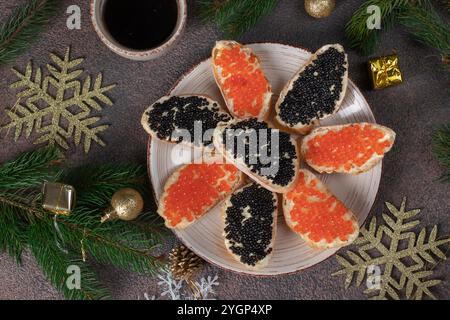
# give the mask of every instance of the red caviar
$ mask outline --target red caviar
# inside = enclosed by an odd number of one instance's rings
[[[207,209],[213,206],[218,201],[226,195],[231,193],[233,185],[238,177],[239,173],[238,169],[232,165],[228,164],[189,164],[180,170],[177,181],[166,190],[166,196],[163,200],[165,209],[165,217],[170,226],[175,227],[185,218],[190,222],[204,215]]]
[[[340,200],[330,193],[322,191],[318,187],[323,184],[315,177],[311,180],[307,179],[304,172],[300,171],[296,187],[291,191],[286,194],[287,199],[294,203],[293,207],[290,213],[291,219],[295,225],[293,228],[296,232],[303,234],[308,234],[309,239],[315,242],[318,242],[324,239],[327,243],[331,243],[338,238],[342,241],[347,241],[350,234],[355,233],[355,227],[351,220],[345,220],[344,217],[349,211]]]
[[[385,136],[383,131],[370,125],[352,125],[343,128],[338,131],[331,130],[323,135],[318,135],[307,142],[308,150],[305,156],[308,163],[318,166],[330,167],[336,169],[343,168],[350,171],[352,165],[361,166],[365,164],[374,154],[382,155],[392,146],[392,142],[388,140],[381,141]]]
[[[218,67],[222,68],[221,75],[224,79],[221,80],[221,86],[227,100],[233,100],[233,109],[235,114],[239,117],[244,117],[248,116],[257,117],[259,116],[264,103],[264,94],[270,92],[269,84],[260,68],[255,68],[258,62],[256,57],[253,54],[249,56],[243,51],[239,45],[235,45],[230,49],[226,48],[221,50],[220,55],[216,56],[214,63]]]

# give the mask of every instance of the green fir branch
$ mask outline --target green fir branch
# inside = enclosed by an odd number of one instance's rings
[[[151,187],[148,183],[148,179],[145,166],[129,164],[108,164],[100,166],[87,166],[70,170],[65,173],[60,180],[75,187],[78,196],[76,212],[77,222],[82,223],[87,226],[93,225],[97,225],[100,217],[104,213],[98,211],[98,208],[107,208],[113,195],[117,190],[128,187],[134,188],[140,192],[145,199],[152,199],[150,191]],[[168,232],[159,216],[153,213],[157,211],[152,201],[149,208],[135,220],[125,224],[129,227],[131,225],[149,236],[152,241],[161,240]]]
[[[63,252],[56,244],[54,236],[54,230],[48,218],[43,221],[40,221],[30,226],[28,233],[30,250],[43,270],[44,274],[57,289],[64,294],[67,299],[75,299],[92,300],[108,298],[109,296],[107,292],[99,282],[95,274],[88,265],[83,262],[73,254]],[[67,273],[70,266],[77,266],[80,270],[80,279],[81,285],[79,289],[68,286],[67,281],[71,273]]]
[[[77,252],[81,254],[82,246],[82,239],[84,248],[89,255],[97,262],[114,266],[122,269],[145,274],[153,274],[162,263],[162,258],[153,256],[152,251],[156,246],[160,244],[162,239],[161,232],[155,229],[151,230],[153,233],[147,233],[133,224],[122,221],[113,221],[101,224],[100,219],[103,211],[98,209],[86,212],[74,211],[73,214],[67,217],[61,217],[57,219],[62,239]]]
[[[395,23],[400,22],[405,25],[412,35],[425,44],[440,50],[444,49],[449,44],[444,42],[449,36],[448,25],[439,17],[434,9],[430,0],[367,0],[359,7],[345,27],[345,32],[350,46],[358,50],[365,55],[369,55],[373,53],[379,40],[381,33],[390,29]],[[381,12],[381,29],[367,29],[367,21],[369,14],[366,9],[373,5],[379,7]]]
[[[409,5],[399,16],[400,21],[415,38],[420,42],[432,48],[434,48],[441,54],[442,60],[449,59],[450,49],[450,34],[448,25],[438,14],[433,8],[426,8],[418,6],[413,6]]]
[[[441,1],[449,12],[450,12],[450,0],[441,0]]]
[[[163,222],[151,207],[147,206],[146,211],[135,221],[127,222],[118,220],[101,224],[100,218],[108,207],[114,192],[125,187],[133,187],[139,189],[146,199],[150,198],[148,194],[147,174],[144,166],[134,165],[106,165],[71,168],[60,171],[60,154],[55,147],[40,149],[26,153],[0,166],[0,250],[7,252],[19,262],[23,250],[30,249],[47,277],[58,290],[68,299],[97,299],[108,297],[106,291],[97,278],[91,266],[99,263],[145,274],[153,274],[166,261],[160,256],[155,256],[154,249],[161,244],[166,233]],[[41,204],[40,189],[44,180],[56,180],[73,185],[78,193],[75,207],[69,216],[54,215],[44,210]],[[80,267],[82,276],[82,290],[70,290],[65,284],[68,276],[67,267],[74,264]]]
[[[359,7],[345,27],[345,31],[346,35],[349,40],[350,46],[359,50],[366,55],[372,54],[379,39],[380,33],[390,28],[392,25],[399,10],[404,6],[408,4],[410,0],[369,0],[364,2],[364,4]],[[369,16],[367,9],[371,6],[376,6],[380,8],[381,16],[381,29],[371,29],[367,28],[367,20]]]
[[[36,40],[39,34],[50,20],[54,16],[58,2],[57,0],[28,0],[25,4],[15,10],[12,15],[8,18],[6,22],[0,25],[0,65],[7,63],[13,60],[27,49],[32,42]]]
[[[154,215],[154,211],[148,211],[140,215],[140,220],[131,222],[115,221],[103,224],[98,223],[103,212],[107,208],[114,193],[121,188],[130,187],[135,188],[141,192],[145,198],[149,198],[146,171],[145,166],[133,165],[105,165],[101,166],[89,166],[71,170],[61,179],[76,188],[79,200],[73,215],[64,218],[63,224],[73,231],[78,228],[78,237],[71,241],[73,245],[79,244],[84,230],[78,227],[82,226],[90,229],[86,236],[86,246],[98,262],[110,264],[125,270],[129,269],[142,273],[152,273],[160,263],[160,259],[152,256],[150,251],[161,241],[165,234],[162,222],[157,226],[153,224],[145,224],[138,222],[151,218],[155,221],[162,221]]]
[[[8,253],[12,257],[19,263],[21,262],[21,257],[23,252],[26,247],[27,241],[26,229],[27,227],[26,223],[21,218],[20,211],[16,208],[3,203],[2,203],[0,199],[0,245],[0,250]]]
[[[91,165],[66,171],[61,180],[70,185],[75,187],[83,205],[87,207],[95,207],[108,205],[105,200],[109,201],[114,193],[119,189],[127,187],[132,187],[138,189],[146,189],[144,185],[148,181],[145,166],[129,164],[106,164],[101,166],[95,166]]]
[[[17,158],[6,163],[0,166],[0,191],[5,190],[23,189],[37,187],[42,185],[43,181],[52,181],[58,178],[61,172],[57,165],[63,160],[63,157],[59,150],[54,148],[42,148],[33,152],[29,152],[21,154]]]
[[[443,126],[434,133],[433,140],[433,150],[439,162],[446,168],[446,172],[443,174],[442,179],[444,181],[450,181],[450,124],[448,124]]]
[[[154,274],[162,264],[162,258],[152,256],[152,250],[157,245],[152,241],[144,238],[131,228],[126,231],[116,225],[107,230],[97,230],[91,233],[87,232],[85,236],[86,240],[84,244],[87,252],[99,263],[111,265],[124,270],[136,272],[144,274]]]
[[[207,21],[214,21],[227,38],[237,38],[258,23],[260,19],[270,13],[275,7],[277,0],[197,0],[203,19]]]

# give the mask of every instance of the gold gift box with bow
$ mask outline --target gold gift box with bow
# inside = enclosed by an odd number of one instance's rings
[[[45,182],[42,189],[43,197],[43,208],[56,214],[63,215],[69,215],[74,207],[76,190],[72,186],[63,184],[61,183]]]
[[[398,62],[398,55],[390,55],[388,56],[374,58],[369,60],[368,64],[373,86],[374,89],[380,89],[388,87],[394,85],[402,83],[402,74]]]

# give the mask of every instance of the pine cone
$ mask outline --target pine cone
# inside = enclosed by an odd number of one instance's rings
[[[173,248],[169,254],[170,266],[173,278],[177,280],[186,280],[190,278],[201,266],[203,264],[203,260],[183,245],[179,245],[178,247]]]

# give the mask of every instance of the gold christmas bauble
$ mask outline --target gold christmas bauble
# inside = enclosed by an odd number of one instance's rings
[[[126,221],[134,220],[142,211],[144,206],[144,202],[141,194],[137,191],[131,188],[125,188],[116,192],[113,196],[111,202],[111,206],[105,213],[101,220],[102,223],[111,220],[116,219],[120,219]]]
[[[321,18],[328,17],[333,11],[335,7],[335,0],[305,0],[305,9],[309,15],[315,18]]]

